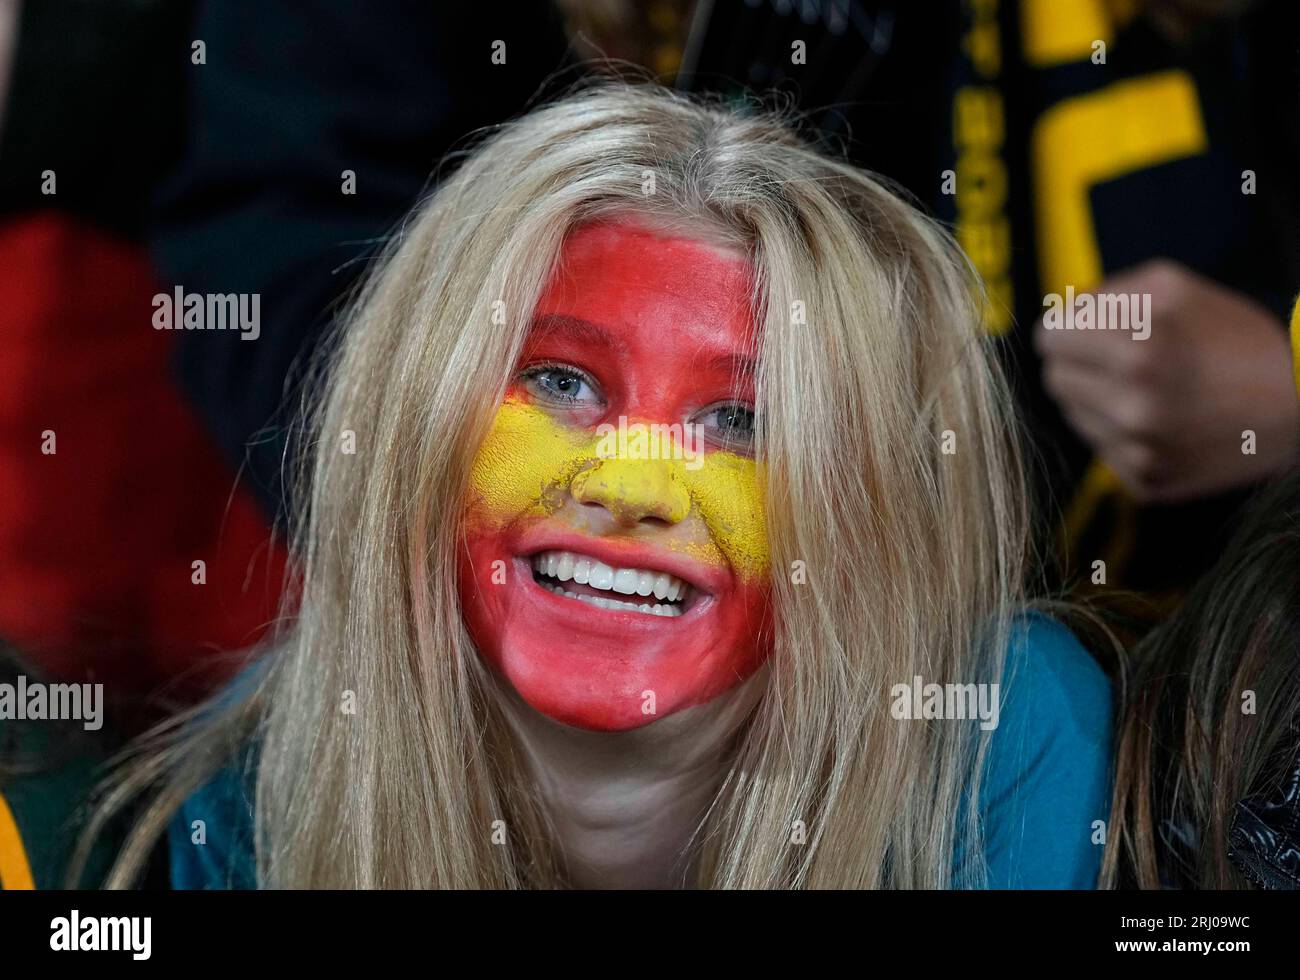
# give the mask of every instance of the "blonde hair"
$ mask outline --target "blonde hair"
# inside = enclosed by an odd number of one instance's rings
[[[1025,488],[1007,391],[979,325],[978,284],[949,236],[871,175],[816,151],[776,114],[689,99],[653,86],[601,82],[495,130],[403,227],[356,304],[315,421],[314,461],[298,539],[302,596],[253,692],[190,712],[157,740],[108,799],[110,809],[145,788],[156,788],[108,883],[128,886],[182,800],[248,739],[257,739],[256,840],[259,883],[269,887],[551,887],[564,884],[561,860],[484,668],[463,626],[454,571],[469,467],[515,368],[535,304],[568,230],[586,219],[629,214],[744,249],[757,272],[759,456],[765,463],[775,628],[764,693],[738,736],[720,788],[698,832],[692,883],[704,887],[941,887],[980,881],[976,796],[986,739],[973,726],[891,719],[889,689],[918,675],[937,682],[998,681],[1011,618],[1020,606],[1026,531]],[[953,882],[953,853],[961,839],[971,855],[963,882]],[[505,846],[490,842],[493,820],[510,828]],[[356,692],[356,714],[339,710],[344,691]],[[339,451],[344,432],[355,432],[356,454]],[[803,561],[808,583],[791,581],[793,562]]]

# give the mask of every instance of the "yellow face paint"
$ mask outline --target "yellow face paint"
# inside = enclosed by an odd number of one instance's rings
[[[696,557],[716,562],[718,550],[737,573],[750,578],[766,575],[769,563],[761,472],[754,460],[721,449],[705,453],[702,460],[606,458],[598,450],[602,439],[592,432],[564,426],[539,407],[512,397],[503,403],[472,465],[471,486],[478,508],[491,523],[502,526],[522,516],[554,513],[570,494],[579,499],[596,495],[614,512],[650,514],[676,525],[695,510],[708,530],[717,550],[705,545],[690,548]]]

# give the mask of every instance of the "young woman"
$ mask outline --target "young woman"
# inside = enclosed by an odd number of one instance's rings
[[[1144,640],[1133,655],[1119,737],[1112,833],[1105,864],[1105,880],[1108,886],[1151,888],[1300,888],[1300,471],[1293,471],[1254,501],[1218,564],[1194,589],[1176,616]]]
[[[275,647],[214,702],[185,718],[129,773],[109,805],[149,787],[158,790],[118,862],[112,883],[127,885],[169,827],[173,880],[180,887],[944,887],[954,885],[1093,887],[1101,861],[1093,827],[1107,816],[1110,711],[1107,680],[1065,628],[1024,610],[1025,494],[1007,393],[978,325],[975,282],[950,239],[871,176],[817,152],[771,115],[693,102],[652,87],[612,85],[581,92],[498,130],[404,226],[349,322],[316,421],[309,501],[302,506],[300,600]]]

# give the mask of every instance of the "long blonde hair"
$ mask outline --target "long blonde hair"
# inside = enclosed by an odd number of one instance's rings
[[[979,286],[950,237],[873,176],[812,149],[779,115],[685,98],[653,86],[602,82],[494,130],[401,229],[355,305],[314,422],[313,464],[296,539],[301,595],[254,688],[191,712],[156,740],[109,797],[109,808],[148,788],[153,792],[108,884],[129,885],[182,800],[250,738],[259,746],[256,784],[257,870],[264,887],[551,887],[564,884],[561,860],[486,673],[463,627],[454,572],[469,467],[515,368],[536,300],[568,230],[584,219],[628,213],[745,249],[757,274],[754,301],[762,324],[757,381],[776,622],[765,690],[735,742],[719,791],[699,830],[693,883],[703,887],[941,887],[980,879],[976,797],[985,742],[975,726],[891,719],[889,691],[898,681],[995,682],[1021,592],[1026,532],[1025,489],[1008,393],[979,325]],[[953,882],[953,853],[959,839],[972,846],[964,880]],[[509,828],[505,845],[490,840],[495,820]],[[345,691],[356,696],[356,713],[341,711]],[[350,432],[356,453],[340,450]]]

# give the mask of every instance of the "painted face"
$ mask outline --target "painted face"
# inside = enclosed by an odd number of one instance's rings
[[[555,720],[587,729],[615,731],[640,727],[687,707],[709,701],[754,673],[768,652],[769,587],[761,470],[752,458],[753,418],[751,271],[744,258],[691,239],[670,237],[629,221],[584,224],[566,238],[559,272],[543,293],[517,376],[475,461],[458,582],[466,620],[478,649],[532,707]]]

